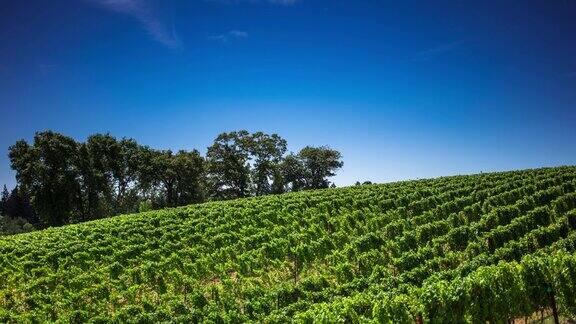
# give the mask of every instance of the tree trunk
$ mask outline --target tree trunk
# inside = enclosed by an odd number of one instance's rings
[[[176,205],[174,201],[174,185],[171,181],[167,181],[165,182],[166,190],[166,203],[168,207],[173,207]]]
[[[419,324],[424,324],[424,320],[423,319],[422,314],[418,314],[416,318],[416,323]]]
[[[550,293],[550,301],[553,313],[554,319],[555,324],[559,324],[559,319],[557,307],[555,297],[553,293]]]

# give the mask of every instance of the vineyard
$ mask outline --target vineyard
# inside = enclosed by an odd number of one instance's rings
[[[369,322],[503,322],[545,315],[565,319],[576,318],[576,167],[559,167],[358,186],[216,202],[116,217],[0,238],[0,322],[162,322]]]

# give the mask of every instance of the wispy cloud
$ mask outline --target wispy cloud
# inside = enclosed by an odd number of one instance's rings
[[[244,31],[235,30],[231,30],[229,33],[230,35],[235,37],[238,38],[244,38],[248,37],[248,33]]]
[[[48,75],[56,66],[57,65],[52,64],[48,64],[40,62],[39,61],[36,65],[37,68],[40,74],[44,76]]]
[[[292,5],[296,3],[298,1],[296,0],[268,0],[268,2],[275,4],[288,5]]]
[[[229,4],[250,3],[268,3],[276,5],[281,5],[288,6],[293,5],[302,0],[205,0],[203,1],[212,2],[217,2]]]
[[[148,0],[86,0],[106,9],[130,16],[137,20],[154,40],[168,47],[175,49],[180,48],[182,45],[180,40],[177,35],[173,21],[169,24],[168,24],[160,18],[157,12]]]
[[[462,43],[461,41],[454,41],[456,42],[451,42],[440,44],[430,48],[421,51],[416,53],[416,55],[411,59],[414,61],[428,61],[434,58],[444,54],[455,50],[461,47]]]
[[[223,34],[213,35],[208,36],[208,39],[225,43],[231,40],[235,39],[239,39],[246,38],[249,36],[247,32],[238,30],[231,30]]]

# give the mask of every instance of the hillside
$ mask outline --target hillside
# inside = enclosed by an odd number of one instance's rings
[[[431,179],[323,190],[210,203],[111,218],[58,228],[0,238],[0,322],[52,321],[75,322],[156,322],[160,321],[273,322],[324,320],[328,322],[365,320],[402,322],[425,321],[440,322],[499,321],[531,315],[543,308],[549,314],[555,303],[561,317],[576,317],[576,167],[562,167]]]

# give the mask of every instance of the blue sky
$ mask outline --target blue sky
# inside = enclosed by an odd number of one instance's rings
[[[203,152],[219,132],[240,129],[275,132],[287,139],[292,152],[309,145],[328,145],[343,152],[345,166],[333,180],[340,186],[366,180],[378,182],[497,170],[576,164],[576,2],[567,1],[450,1],[254,0],[179,0],[167,1],[138,0],[0,1],[0,183],[15,184],[7,156],[7,147],[20,138],[31,139],[35,131],[50,129],[84,140],[91,133],[105,132],[133,138],[152,147],[175,150],[196,148]]]

